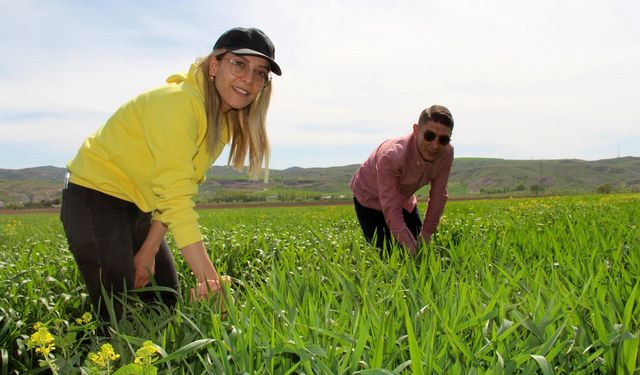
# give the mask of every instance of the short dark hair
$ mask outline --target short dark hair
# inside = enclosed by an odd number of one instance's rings
[[[446,107],[439,105],[433,105],[423,110],[420,115],[418,124],[421,126],[425,124],[429,121],[433,121],[449,127],[452,131],[454,126],[454,121],[450,111]]]

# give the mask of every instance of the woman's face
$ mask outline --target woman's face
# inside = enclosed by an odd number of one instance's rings
[[[446,139],[450,139],[451,135],[451,129],[445,125],[432,121],[428,121],[425,125],[421,126],[414,124],[413,129],[416,138],[418,150],[424,160],[432,161],[439,157],[442,152],[448,145],[441,144],[441,142],[446,142]],[[430,141],[425,139],[425,133],[431,132],[430,136],[434,138]]]
[[[264,83],[264,78],[269,76],[269,64],[267,60],[263,58],[255,56],[243,56],[230,53],[226,53],[221,60],[211,59],[209,67],[209,74],[215,76],[215,86],[222,100],[222,111],[226,112],[232,109],[238,110],[246,107],[254,100],[268,82]]]

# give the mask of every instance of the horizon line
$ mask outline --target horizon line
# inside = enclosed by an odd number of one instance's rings
[[[640,156],[627,155],[625,156],[618,156],[609,158],[590,160],[575,158],[544,159],[509,159],[493,157],[470,157],[466,156],[462,157],[454,157],[454,161],[464,159],[473,159],[515,161],[564,161],[568,160],[575,161],[596,162],[599,161],[632,158],[640,158]],[[349,164],[326,166],[317,166],[303,167],[295,165],[283,168],[267,168],[270,170],[285,170],[294,168],[307,169],[335,168],[344,167],[363,164],[361,163],[351,163]],[[15,171],[29,169],[44,168],[49,167],[63,169],[67,168],[53,165],[38,165],[36,166],[18,168],[10,168],[0,167],[0,170],[11,170]],[[232,165],[226,164],[221,165],[219,164],[213,164],[209,169],[216,167],[227,167],[233,169]],[[248,166],[243,167],[248,169]],[[265,168],[261,168],[263,171]]]

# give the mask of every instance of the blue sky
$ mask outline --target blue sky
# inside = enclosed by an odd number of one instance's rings
[[[640,154],[640,113],[636,110],[640,88],[640,22],[640,3],[633,1],[404,1],[392,3],[385,1],[186,1],[58,1],[0,0],[1,34],[0,61],[0,168],[13,169],[44,165],[62,166],[73,157],[84,138],[96,130],[119,106],[142,91],[161,85],[170,73],[186,70],[196,58],[207,54],[220,33],[234,26],[261,27],[273,40],[283,75],[275,78],[269,121],[273,168],[334,166],[361,163],[382,140],[408,133],[423,108],[435,103],[450,107],[456,122],[453,139],[457,157],[486,157],[510,159],[577,159],[593,160]],[[215,163],[226,164],[225,156]]]

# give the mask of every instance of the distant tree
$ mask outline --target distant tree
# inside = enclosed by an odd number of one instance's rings
[[[516,186],[515,191],[525,191],[526,189],[526,188],[524,184],[520,184]]]
[[[598,186],[597,191],[599,193],[603,194],[607,194],[611,193],[613,189],[611,185],[609,184],[606,184]]]

